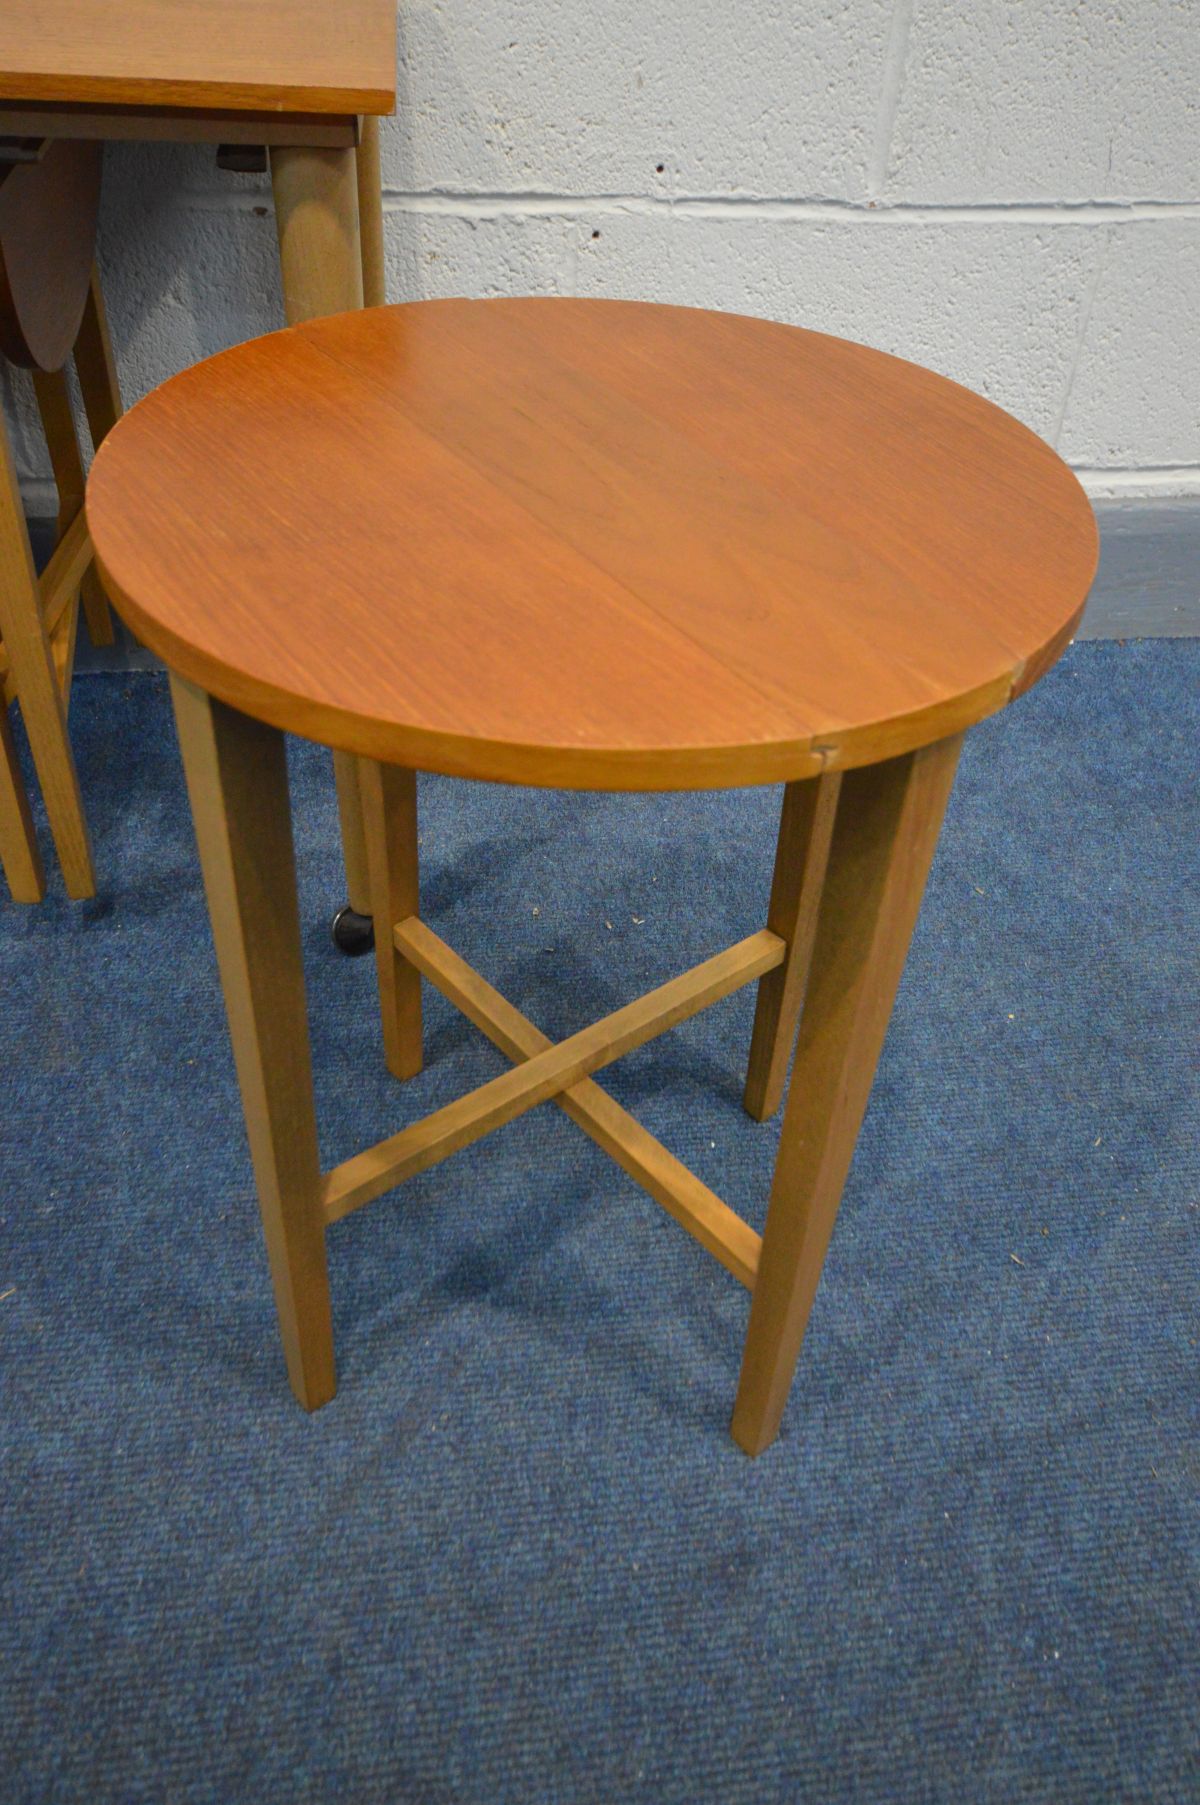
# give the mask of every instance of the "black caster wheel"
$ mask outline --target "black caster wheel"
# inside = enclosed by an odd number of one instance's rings
[[[344,954],[351,957],[363,956],[374,949],[374,929],[372,917],[345,906],[336,913],[331,925],[331,935],[334,945]]]

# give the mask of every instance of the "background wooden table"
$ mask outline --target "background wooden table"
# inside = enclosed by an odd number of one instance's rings
[[[77,0],[6,0],[0,12],[0,141],[80,138],[197,141],[268,148],[274,193],[286,316],[289,324],[385,300],[377,115],[391,112],[395,97],[396,14],[393,0]],[[367,911],[367,877],[358,792],[352,765],[335,756],[351,907]]]

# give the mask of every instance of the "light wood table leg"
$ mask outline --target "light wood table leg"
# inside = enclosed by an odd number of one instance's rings
[[[368,308],[386,304],[386,275],[380,146],[380,123],[378,117],[366,116],[362,121],[360,142],[357,149],[356,164],[363,276],[364,303]]]
[[[6,702],[0,685],[0,861],[13,902],[38,903],[44,899],[45,875],[28,800],[17,761]]]
[[[781,1140],[753,1298],[732,1427],[733,1437],[748,1454],[758,1454],[775,1438],[780,1422],[916,919],[953,779],[961,740],[957,737],[881,764],[851,771],[843,779]]]
[[[61,541],[84,506],[85,475],[65,371],[47,372],[34,369],[32,378],[59,499],[56,528],[57,540]],[[64,701],[64,714],[69,715],[71,678],[80,590],[66,601],[72,616],[51,639],[52,652],[58,647],[56,659]],[[111,619],[105,602],[104,619],[107,623],[108,639],[93,643],[112,643]]]
[[[32,373],[35,394],[58,496],[57,535],[60,539],[84,502],[85,474],[66,378],[64,371],[48,372],[35,369]]]
[[[755,1120],[764,1121],[776,1111],[782,1099],[788,1063],[809,967],[841,780],[840,774],[787,784],[784,791],[767,926],[789,945],[786,962],[760,980],[744,1096],[744,1107]]]
[[[73,355],[93,445],[97,449],[122,413],[122,403],[98,269],[93,264],[88,294]],[[94,646],[111,645],[116,637],[106,594],[93,564],[85,574],[81,589],[81,598],[90,639]]]
[[[68,894],[77,900],[95,895],[95,883],[90,842],[75,765],[67,735],[66,711],[42,617],[40,596],[6,426],[0,419],[0,628]]]
[[[325,1234],[284,742],[278,730],[251,720],[173,675],[171,688],[246,1122],[289,1377],[298,1400],[313,1410],[334,1396],[335,1376]]]
[[[276,146],[270,152],[285,313],[288,325],[363,306],[363,265],[359,223],[358,170],[356,150]],[[368,868],[355,760],[349,754],[333,753],[350,907],[360,914],[370,914]]]
[[[376,924],[375,943],[384,1047],[389,1070],[400,1080],[417,1075],[423,1064],[421,983],[420,972],[396,950],[392,930],[395,924],[419,915],[419,885],[416,775],[413,771],[362,759],[359,768],[370,879],[370,911]]]
[[[371,915],[369,868],[367,858],[361,796],[359,791],[356,760],[350,755],[334,750],[333,755],[335,782],[339,811],[347,885],[346,892],[350,908],[358,914],[367,916]]]
[[[363,276],[359,218],[357,154],[354,149],[324,149],[275,146],[270,152],[286,321],[291,324],[363,306]]]

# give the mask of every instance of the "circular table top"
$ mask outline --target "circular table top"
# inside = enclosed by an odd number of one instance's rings
[[[255,340],[188,370],[141,401],[104,440],[87,491],[89,524],[106,585],[131,627],[180,674],[246,713],[353,753],[463,776],[582,788],[684,788],[767,782],[877,761],[960,730],[1000,707],[1041,675],[1071,637],[1094,573],[1098,544],[1090,507],[1076,480],[1045,443],[997,407],[920,367],[839,339],[741,316],[647,304],[551,299],[424,302],[335,316]]]

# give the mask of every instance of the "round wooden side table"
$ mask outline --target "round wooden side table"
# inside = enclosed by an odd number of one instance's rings
[[[655,305],[557,299],[426,302],[332,317],[248,343],[179,375],[133,409],[104,440],[87,491],[91,533],[112,601],[169,668],[291,1383],[309,1409],[336,1388],[324,1233],[329,1224],[538,1103],[553,1099],[752,1292],[732,1434],[753,1455],[776,1436],[953,778],[962,732],[1034,683],[1070,640],[1094,573],[1098,545],[1090,507],[1071,473],[1037,437],[990,403],[918,367],[848,342],[759,320]],[[438,938],[418,913],[416,770],[536,786],[660,791],[783,782],[781,825],[765,928],[557,1045]],[[421,977],[439,987],[514,1062],[510,1071],[328,1171],[319,1168],[282,730],[359,757],[386,1058],[398,1079],[421,1069]],[[753,979],[759,984],[744,1103],[761,1120],[779,1107],[796,1026],[797,1054],[762,1238],[592,1080],[600,1067]]]

